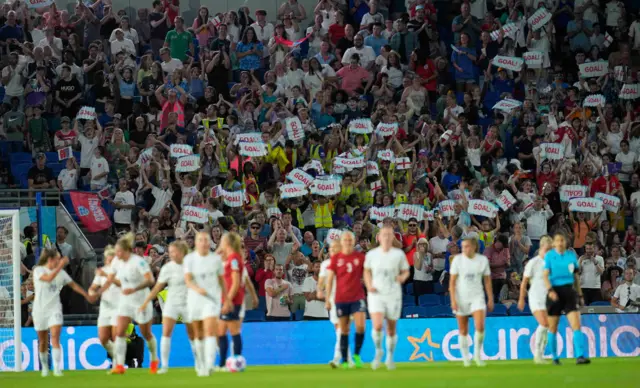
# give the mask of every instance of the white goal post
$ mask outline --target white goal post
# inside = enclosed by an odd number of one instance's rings
[[[0,210],[0,371],[12,371],[20,372],[22,368],[21,301],[21,282],[20,223],[19,209],[13,210]]]

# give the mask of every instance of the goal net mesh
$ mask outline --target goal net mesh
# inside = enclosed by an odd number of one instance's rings
[[[14,342],[16,338],[16,334],[14,330],[14,317],[19,316],[15,314],[13,300],[14,296],[14,292],[20,293],[20,289],[14,291],[13,280],[13,260],[20,260],[20,257],[13,258],[13,228],[18,226],[13,224],[13,217],[10,215],[0,215],[0,371],[7,371],[15,369],[16,356]]]

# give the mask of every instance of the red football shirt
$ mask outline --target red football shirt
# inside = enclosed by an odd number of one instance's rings
[[[238,291],[232,301],[234,305],[242,305],[244,300],[244,295],[245,291],[242,279],[242,272],[244,267],[243,260],[239,254],[233,253],[228,257],[224,263],[224,278],[226,289],[230,290],[232,286],[232,276],[233,272],[239,272],[240,278],[240,286]]]
[[[365,256],[363,253],[355,251],[348,255],[341,253],[336,254],[331,258],[331,262],[327,268],[335,274],[336,289],[335,300],[336,303],[351,303],[364,299],[365,295],[362,283]]]

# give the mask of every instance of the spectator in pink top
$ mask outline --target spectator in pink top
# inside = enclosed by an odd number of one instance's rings
[[[492,283],[494,292],[494,300],[498,302],[501,289],[506,283],[506,270],[510,265],[510,253],[508,247],[508,241],[507,237],[503,235],[498,235],[493,244],[485,250],[484,254],[488,258],[490,266]]]
[[[337,71],[337,75],[341,80],[341,88],[351,95],[358,94],[367,94],[371,86],[373,78],[369,72],[364,68],[360,66],[360,56],[356,53],[351,55],[349,66],[344,67]],[[366,87],[362,88],[363,81],[366,81]]]
[[[275,259],[273,255],[269,254],[264,256],[263,267],[259,269],[256,274],[255,279],[258,284],[258,294],[261,299],[266,298],[265,285],[266,281],[274,277]]]
[[[193,31],[196,35],[200,47],[209,47],[208,42],[210,38],[214,36],[215,30],[213,24],[209,19],[209,11],[207,7],[201,6],[198,12],[198,16],[194,20],[192,26]]]
[[[265,289],[267,296],[266,300],[267,304],[267,313],[266,317],[267,321],[289,321],[291,315],[289,307],[292,301],[292,287],[290,283],[283,279],[284,275],[284,266],[279,264],[275,266],[274,273],[275,277],[266,281],[265,285]]]

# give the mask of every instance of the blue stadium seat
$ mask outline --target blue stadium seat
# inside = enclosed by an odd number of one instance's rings
[[[410,307],[405,307],[403,310],[402,317],[407,318],[418,318],[416,317],[422,318],[427,317],[427,315],[426,308],[417,306],[414,306]]]
[[[244,322],[262,322],[266,320],[265,317],[265,312],[262,310],[249,310],[245,312]]]
[[[495,304],[493,312],[489,313],[488,316],[507,316],[507,309],[505,305],[501,304]]]
[[[405,293],[409,295],[414,295],[414,287],[412,283],[410,283],[405,286]]]
[[[441,305],[437,305],[435,306],[430,306],[426,308],[426,312],[428,317],[434,317],[441,314],[452,314],[452,312],[450,306]]]
[[[453,313],[442,313],[434,315],[430,318],[452,318],[454,317]]]
[[[60,162],[56,163],[47,163],[47,166],[52,169],[53,175],[57,178],[61,171],[66,168],[66,163],[64,162]]]
[[[299,308],[293,315],[293,320],[298,321],[302,321],[304,318],[304,310],[300,310]]]
[[[588,306],[610,306],[611,304],[610,302],[602,301],[596,301],[598,302],[593,302]]]
[[[421,306],[436,306],[441,304],[441,301],[439,296],[434,294],[424,294],[426,295],[421,295],[418,300],[418,304]]]
[[[32,163],[30,161],[29,163],[11,164],[11,173],[13,174],[15,181],[20,182],[21,187],[24,189],[28,189],[28,170],[32,167]]]
[[[403,305],[415,306],[415,297],[411,295],[403,295]]]
[[[445,287],[437,281],[435,281],[434,284],[434,292],[437,294],[444,294],[446,291]]]
[[[57,152],[47,152],[45,153],[47,160],[47,162],[50,163],[56,163],[59,161]]]
[[[15,153],[11,153],[9,156],[9,160],[11,164],[27,163],[31,164],[33,160],[32,157],[31,153],[23,152],[17,152]]]
[[[450,295],[442,295],[441,298],[441,302],[444,306],[445,305],[449,306],[451,303],[450,299]]]
[[[7,163],[10,159],[10,155],[14,153],[23,153],[23,143],[20,141],[0,141],[0,161]]]
[[[266,311],[267,309],[266,301],[266,297],[264,296],[259,296],[259,303],[257,309],[258,310]]]
[[[508,314],[511,316],[527,316],[531,315],[531,313],[530,308],[528,304],[525,304],[525,307],[523,311],[521,311],[518,309],[516,304],[512,304],[508,310]]]

